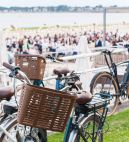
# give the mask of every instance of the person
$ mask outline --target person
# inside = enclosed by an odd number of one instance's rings
[[[28,42],[28,38],[25,36],[24,36],[22,49],[23,50],[23,54],[28,54],[29,53]]]
[[[97,37],[97,40],[95,42],[95,47],[102,47],[102,41],[100,37]]]
[[[85,72],[86,70],[91,68],[92,64],[91,60],[90,62],[90,57],[82,57],[84,58],[80,58],[76,59],[75,65],[76,63],[76,67],[75,71],[78,72],[78,71]],[[87,37],[85,36],[81,36],[77,47],[77,52],[80,54],[86,53],[90,53],[91,52],[89,48],[88,49],[88,44]],[[89,84],[91,77],[90,79],[91,75],[91,72],[86,72],[86,74],[81,74],[80,79],[81,80],[83,89],[89,91],[89,85],[91,84]]]
[[[39,54],[42,54],[42,44],[38,42],[34,45],[35,47],[36,48],[37,48]]]
[[[20,54],[23,50],[23,40],[21,39],[19,39],[18,43],[18,47],[20,50]]]
[[[13,48],[7,48],[7,55],[8,63],[11,64],[14,62],[14,55],[12,49]]]

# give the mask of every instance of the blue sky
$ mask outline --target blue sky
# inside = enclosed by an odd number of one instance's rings
[[[13,6],[29,6],[27,7],[32,6],[55,6],[63,4],[71,6],[84,6],[88,5],[91,6],[95,6],[100,4],[104,6],[118,5],[119,6],[128,6],[129,8],[129,0],[0,0],[0,6],[4,6],[8,7]]]

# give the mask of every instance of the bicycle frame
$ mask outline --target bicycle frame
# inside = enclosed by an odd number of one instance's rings
[[[68,142],[69,137],[70,133],[71,132],[73,128],[72,129],[73,125],[73,118],[75,113],[75,109],[73,108],[68,121],[67,124],[64,136],[63,142]],[[54,78],[56,79],[56,83],[55,88],[58,92],[60,90],[61,91],[65,91],[66,89],[66,91],[72,86],[66,86],[65,82],[62,83],[62,80],[66,80],[64,79],[68,77],[66,76],[64,77],[58,77]]]
[[[72,129],[72,124],[74,113],[74,109],[73,109],[70,116],[69,120],[68,120],[65,132],[63,142],[68,142],[69,137],[70,133],[70,132]]]
[[[119,94],[117,95],[122,96],[128,95],[129,97],[129,94],[125,94],[127,93],[124,91],[128,89],[129,75],[129,61],[125,61],[118,64],[115,64],[113,61],[111,54],[111,52],[106,50],[107,51],[102,52],[104,53],[105,60],[108,67],[113,78],[115,78],[115,80],[117,84],[119,92]],[[127,68],[126,66],[125,72],[123,76],[122,81],[119,83],[117,71],[117,66],[122,64],[126,63],[127,63]],[[109,66],[109,60],[108,62],[107,56],[109,56],[111,66],[110,64]]]
[[[78,115],[77,115],[75,111],[75,109],[74,107],[71,113],[70,117],[67,123],[65,132],[63,142],[68,142],[69,137],[72,130],[77,130],[82,138],[83,140],[87,142],[87,141],[82,131],[81,130],[79,122],[80,123],[79,121],[78,123],[79,119],[81,119],[80,121],[88,116],[88,115],[93,114],[94,114],[94,122],[93,127],[92,142],[95,142],[95,133],[96,135],[95,128],[95,118],[97,111],[98,107],[97,109],[95,105],[94,105],[92,110],[90,112],[83,114],[83,116],[84,114],[83,118],[79,118],[80,116],[79,117],[80,113],[82,115],[80,112]],[[56,87],[55,85],[56,90],[59,90],[64,91],[69,89],[66,89],[70,87],[71,86],[66,86],[65,82],[62,83],[62,80],[66,78],[67,76],[65,77],[58,77],[54,78],[56,79]],[[107,114],[108,108],[106,106],[108,105],[106,104],[102,106],[104,108],[102,114],[99,126],[97,132],[102,132],[103,127]]]
[[[55,87],[57,91],[58,91],[64,88],[66,86],[63,84],[61,84],[61,79],[60,78],[56,78],[56,87]]]
[[[78,133],[85,142],[87,142],[87,139],[85,134],[84,134],[82,129],[83,129],[82,125],[84,120],[88,117],[87,116],[93,115],[93,129],[92,136],[91,138],[92,142],[95,142],[95,138],[96,134],[102,133],[104,124],[105,122],[108,110],[107,104],[109,103],[107,102],[103,103],[102,105],[98,105],[98,103],[103,102],[100,98],[100,101],[99,98],[95,97],[93,101],[92,103],[92,101],[89,103],[81,107],[84,107],[84,110],[86,110],[86,106],[89,107],[90,105],[91,109],[86,112],[82,113],[82,112],[77,112],[75,111],[76,114],[74,119],[74,116],[70,117],[69,124],[67,128],[69,128],[69,129],[68,133],[66,128],[66,132],[64,142],[67,142],[67,140],[69,137],[70,132],[73,130],[77,131]],[[95,131],[95,123],[96,115],[99,114],[98,111],[101,108],[103,108],[103,111],[101,117],[100,115],[100,120],[99,125],[97,131]],[[86,133],[88,136],[90,135],[86,132]],[[80,111],[81,111],[82,108],[80,108]],[[80,114],[82,115],[80,118]],[[71,124],[71,128],[70,126]]]

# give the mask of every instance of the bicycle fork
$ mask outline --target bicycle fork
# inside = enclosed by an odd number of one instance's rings
[[[103,127],[105,122],[108,110],[108,108],[106,104],[103,111],[103,112],[101,116],[98,129],[97,134],[98,135],[99,135],[104,132],[101,131],[103,131]],[[102,135],[101,142],[103,142],[103,133]]]

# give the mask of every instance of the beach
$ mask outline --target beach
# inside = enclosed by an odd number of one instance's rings
[[[89,32],[93,31],[95,32],[100,31],[100,33],[103,29],[103,24],[98,24],[92,23],[94,24],[90,24],[74,25],[54,25],[52,26],[48,25],[33,27],[24,27],[18,28],[20,27],[15,27],[15,25],[13,25],[13,29],[11,25],[3,30],[6,36],[10,36],[15,35],[19,37],[23,36],[24,35],[29,35],[31,34],[32,36],[38,34],[43,34],[45,35],[49,33],[49,34],[54,35],[55,33],[59,34],[57,33],[68,33],[66,32],[73,33],[81,33],[86,31]],[[109,32],[114,32],[118,29],[121,34],[127,33],[128,32],[129,24],[129,23],[128,23],[122,22],[124,23],[111,24],[107,24],[106,27],[106,31]]]
[[[104,37],[103,30],[104,30],[103,23],[103,14],[101,13],[0,13],[0,18],[1,16],[3,26],[1,30],[1,46],[5,52],[6,47],[10,47],[11,49],[16,50],[13,52],[19,52],[19,47],[20,42],[22,42],[22,46],[24,46],[26,51],[28,44],[29,41],[29,49],[33,50],[33,46],[35,51],[35,44],[37,49],[38,47],[37,46],[42,46],[43,51],[42,52],[50,51],[51,47],[53,52],[55,50],[58,52],[65,52],[69,51],[76,52],[76,48],[78,44],[80,37],[84,35],[87,37],[88,43],[88,47],[91,48],[95,48],[97,40],[100,38],[101,42],[101,46],[103,46],[103,40],[104,42],[103,35]],[[127,13],[109,13],[107,14],[106,37],[106,42],[107,46],[116,46],[120,44],[118,43],[128,43],[129,39],[128,29],[129,27],[129,18],[128,20],[129,14]],[[24,49],[20,49],[20,53],[22,53]],[[56,50],[57,47],[61,47],[59,48]]]

